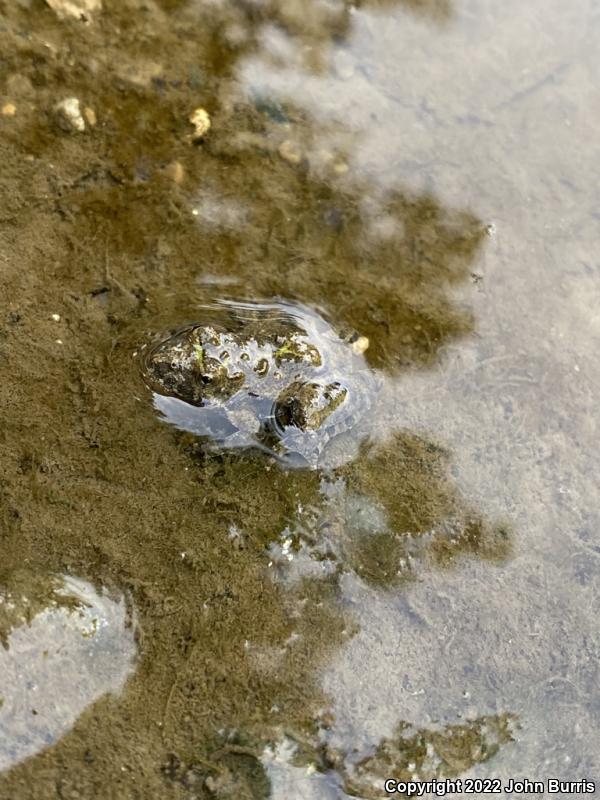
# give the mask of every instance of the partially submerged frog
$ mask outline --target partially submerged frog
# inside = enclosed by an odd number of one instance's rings
[[[144,353],[143,372],[146,383],[153,390],[155,405],[170,422],[178,427],[209,438],[226,447],[260,445],[283,457],[294,454],[300,465],[317,466],[322,453],[333,438],[350,432],[359,418],[370,408],[374,394],[375,380],[363,356],[368,341],[353,332],[336,331],[321,317],[303,305],[282,302],[273,304],[223,302],[203,310],[206,319],[176,330]]]

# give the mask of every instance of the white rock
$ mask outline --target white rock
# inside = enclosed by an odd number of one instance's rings
[[[85,122],[81,112],[79,99],[75,97],[69,97],[56,104],[55,110],[69,127],[79,132],[85,131]]]
[[[211,121],[208,112],[203,108],[199,107],[193,111],[189,118],[190,123],[194,126],[195,130],[192,139],[195,141],[202,139],[209,130],[211,126]]]
[[[296,142],[292,140],[285,140],[280,145],[278,149],[279,154],[284,160],[293,165],[297,165],[301,163],[304,157],[303,151],[300,145]]]
[[[356,340],[352,342],[351,347],[354,352],[358,355],[364,354],[369,347],[370,343],[368,337],[364,336],[359,336]]]

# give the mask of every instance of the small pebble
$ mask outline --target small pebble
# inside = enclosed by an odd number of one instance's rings
[[[51,315],[51,319],[56,322],[60,322],[61,318],[60,314],[54,313]]]
[[[185,177],[185,171],[183,165],[178,161],[173,161],[167,166],[166,171],[167,175],[178,185],[182,183]]]
[[[351,345],[353,351],[358,355],[364,354],[368,348],[370,343],[368,337],[364,336],[359,336]]]
[[[207,133],[211,126],[211,121],[208,113],[204,108],[200,107],[193,111],[189,118],[190,123],[194,126],[194,132],[192,136],[192,140],[195,141],[201,140]]]
[[[85,107],[83,111],[83,115],[88,124],[92,127],[96,125],[97,121],[97,117],[95,111],[89,107]]]
[[[333,165],[333,169],[336,174],[340,175],[344,174],[348,172],[349,167],[347,163],[343,161],[336,161]]]
[[[80,102],[78,98],[74,97],[68,97],[56,104],[55,109],[62,127],[80,132],[85,131],[85,122],[80,109]]]
[[[293,165],[297,165],[300,164],[303,158],[303,152],[299,144],[291,140],[286,140],[280,144],[278,150],[279,154],[284,160]]]
[[[11,102],[6,102],[2,107],[1,112],[3,116],[10,117],[14,117],[16,113],[16,106]]]

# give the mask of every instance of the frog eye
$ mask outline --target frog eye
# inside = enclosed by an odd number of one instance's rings
[[[210,376],[204,374],[200,376],[202,383],[206,384],[210,383],[212,379],[211,378]]]

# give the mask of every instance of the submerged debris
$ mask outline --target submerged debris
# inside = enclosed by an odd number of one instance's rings
[[[185,170],[183,166],[180,161],[172,161],[166,168],[166,173],[168,177],[172,179],[174,183],[178,185],[182,183],[185,177]]]
[[[88,23],[92,14],[102,9],[102,0],[46,0],[47,5],[61,18],[67,18],[69,17],[81,20]]]
[[[370,343],[368,337],[364,336],[359,336],[355,340],[351,342],[351,346],[353,350],[356,354],[361,355],[365,353],[369,347]]]
[[[192,135],[192,141],[197,142],[204,138],[210,129],[211,125],[211,120],[207,111],[204,108],[200,107],[193,111],[189,118],[190,123],[194,126],[194,132]]]
[[[91,108],[86,106],[83,111],[83,116],[90,127],[94,127],[97,122],[97,117],[95,111]]]
[[[84,132],[86,128],[84,117],[82,116],[79,99],[75,97],[69,97],[57,103],[54,109],[56,113],[58,122],[60,126],[63,130],[70,131]]]
[[[300,164],[304,157],[302,149],[298,143],[292,140],[285,140],[278,148],[279,155],[286,161],[292,165],[296,165]]]

